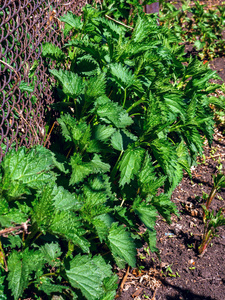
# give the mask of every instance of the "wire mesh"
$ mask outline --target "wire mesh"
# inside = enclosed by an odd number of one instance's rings
[[[72,0],[68,1],[64,0],[0,0],[0,161],[13,144],[16,148],[21,145],[28,147],[37,144],[43,144],[46,136],[45,119],[46,112],[50,104],[54,102],[52,87],[52,80],[47,71],[48,67],[45,60],[41,57],[41,45],[45,42],[50,42],[61,47],[64,42],[59,17],[69,10],[79,15],[86,0]]]

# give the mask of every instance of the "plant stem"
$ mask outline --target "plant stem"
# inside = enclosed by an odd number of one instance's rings
[[[212,230],[210,230],[206,233],[204,233],[202,241],[199,247],[198,248],[199,255],[203,255],[206,250],[206,249],[210,242],[213,237],[213,235]]]
[[[114,180],[117,170],[118,165],[123,153],[124,153],[124,151],[123,149],[120,153],[120,154],[115,165],[114,166],[113,170],[112,170],[111,174],[112,182]]]
[[[134,103],[126,110],[127,112],[127,113],[135,107],[142,103],[147,102],[145,99],[141,98],[140,100]]]
[[[124,94],[123,107],[124,108],[126,101],[126,89],[125,87]]]
[[[208,209],[213,199],[214,198],[217,191],[217,186],[215,186],[211,191],[209,197],[207,198],[206,207]]]
[[[134,28],[123,23],[114,19],[107,15],[105,15],[105,17],[115,22],[116,23],[117,23],[123,26],[132,30],[134,30]]]
[[[0,257],[2,257],[2,260],[4,261],[2,263],[0,258],[0,262],[0,263],[5,271],[8,272],[8,268],[6,260],[4,251],[2,245],[1,240],[0,242]],[[5,267],[3,267],[3,263],[4,262]]]

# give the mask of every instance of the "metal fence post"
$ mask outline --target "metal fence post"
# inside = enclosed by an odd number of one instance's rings
[[[153,3],[149,5],[146,5],[145,7],[145,11],[147,14],[154,13],[159,13],[159,1]]]

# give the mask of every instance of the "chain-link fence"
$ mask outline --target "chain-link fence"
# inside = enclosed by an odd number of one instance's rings
[[[28,147],[35,144],[43,144],[46,137],[45,117],[48,105],[54,102],[51,86],[52,82],[47,72],[48,66],[41,56],[41,45],[45,42],[51,42],[59,46],[64,43],[59,17],[69,10],[79,15],[86,0],[0,0],[0,161],[13,143],[15,146],[24,145]]]

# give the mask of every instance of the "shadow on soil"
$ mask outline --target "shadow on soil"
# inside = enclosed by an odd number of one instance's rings
[[[166,281],[162,283],[167,287],[170,287],[177,291],[179,294],[180,295],[170,296],[166,296],[166,299],[169,300],[215,300],[215,299],[209,296],[207,297],[203,295],[198,295],[194,293],[188,289],[182,288],[178,286],[171,284],[168,282]]]

